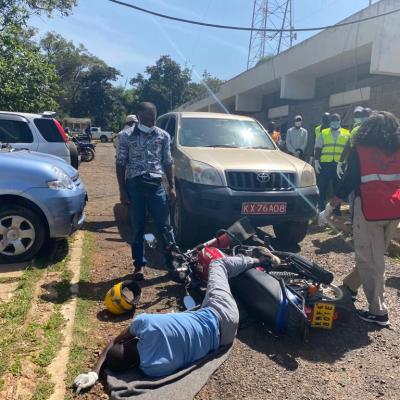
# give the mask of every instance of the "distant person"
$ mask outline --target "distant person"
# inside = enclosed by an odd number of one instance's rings
[[[319,204],[319,210],[324,210],[326,203],[326,199],[330,183],[332,183],[334,192],[336,192],[339,183],[339,179],[337,175],[337,166],[345,146],[349,139],[350,135],[349,131],[341,127],[341,118],[339,114],[334,114],[331,116],[330,127],[323,130],[319,136],[315,148],[315,170],[317,174],[319,174],[318,184],[320,193]],[[339,207],[335,210],[335,215],[340,215],[340,210]]]
[[[325,112],[327,113],[324,113],[321,120],[321,124],[315,127],[315,144],[316,144],[320,135],[323,130],[329,128],[330,126],[330,120],[331,116],[329,112]]]
[[[120,136],[121,135],[125,133],[129,135],[132,131],[130,128],[134,127],[138,122],[136,115],[132,114],[131,115],[127,115],[125,122],[125,125],[121,131],[115,136],[113,140],[113,144],[115,148],[118,148],[118,144]]]
[[[319,223],[326,223],[336,207],[347,198],[351,192],[355,191],[353,234],[353,238],[356,262],[355,268],[343,281],[344,286],[348,289],[354,300],[356,300],[358,289],[362,286],[369,305],[369,310],[357,310],[358,317],[364,321],[382,326],[389,325],[388,309],[385,303],[384,293],[385,289],[385,253],[400,221],[400,125],[398,119],[392,114],[388,112],[375,112],[361,125],[353,143],[354,145],[348,159],[348,167],[334,198],[327,205],[325,209],[319,216]]]
[[[282,143],[281,136],[280,132],[277,130],[276,125],[274,121],[270,121],[272,122],[269,122],[267,130],[272,139],[278,146]]]
[[[307,147],[308,141],[308,131],[302,127],[303,119],[301,115],[297,115],[294,120],[294,126],[290,128],[287,132],[286,137],[286,150],[292,155],[305,161],[305,155]]]
[[[176,196],[173,170],[174,166],[170,148],[170,137],[167,132],[155,126],[157,111],[155,105],[147,102],[139,103],[138,112],[138,124],[126,130],[126,134],[120,136],[117,151],[116,163],[117,177],[119,186],[121,203],[129,206],[129,215],[132,232],[131,248],[134,267],[133,279],[139,280],[144,278],[144,268],[147,263],[144,251],[144,236],[146,209],[153,218],[162,240],[167,231],[170,238],[174,240],[173,230],[170,223],[170,206],[162,182],[165,175],[169,185],[169,197],[171,202],[175,202]],[[168,269],[172,269],[172,252],[164,239],[163,243],[166,265]]]
[[[84,129],[84,132],[88,142],[90,143],[92,140],[91,126],[90,125]]]

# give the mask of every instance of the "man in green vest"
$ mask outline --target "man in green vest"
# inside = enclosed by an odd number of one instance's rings
[[[315,127],[315,145],[322,131],[323,130],[329,128],[330,124],[330,117],[331,117],[329,112],[325,112],[322,117],[321,124]]]
[[[350,137],[350,133],[348,130],[341,127],[341,118],[339,114],[333,114],[331,117],[330,127],[322,130],[317,140],[315,148],[315,170],[317,174],[319,174],[318,184],[320,193],[319,206],[320,211],[325,209],[328,188],[331,181],[335,192],[339,183],[339,179],[337,175],[337,165],[339,161],[346,144]],[[335,213],[340,216],[340,210],[338,209]]]

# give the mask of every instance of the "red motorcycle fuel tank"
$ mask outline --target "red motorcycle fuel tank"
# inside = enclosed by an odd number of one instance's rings
[[[207,282],[208,278],[208,272],[210,263],[214,260],[226,257],[226,256],[222,251],[215,247],[204,247],[198,254],[198,260],[197,271],[199,276],[203,281]]]

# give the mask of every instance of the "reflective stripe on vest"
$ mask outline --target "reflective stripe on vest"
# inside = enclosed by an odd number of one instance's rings
[[[392,154],[386,154],[381,149],[374,147],[357,146],[357,150],[360,162],[360,167],[361,183],[360,188],[362,204],[362,208],[365,219],[369,221],[390,220],[400,219],[400,150]]]
[[[379,181],[388,182],[400,180],[400,173],[398,174],[372,174],[366,175],[361,177],[361,182],[364,183]]]
[[[330,127],[329,129],[324,129],[321,133],[323,141],[323,145],[321,153],[320,162],[340,162],[340,157],[350,136],[349,131],[343,128],[340,129],[340,133],[335,143]]]

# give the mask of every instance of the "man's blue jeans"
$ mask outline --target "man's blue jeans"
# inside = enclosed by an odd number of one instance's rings
[[[136,269],[145,266],[147,262],[144,249],[144,236],[146,209],[154,219],[158,232],[162,240],[163,246],[168,263],[170,256],[170,252],[166,250],[166,244],[163,240],[163,232],[166,228],[171,230],[170,221],[170,212],[169,205],[165,191],[162,185],[154,188],[149,188],[140,183],[140,179],[135,178],[127,180],[126,185],[127,193],[130,201],[129,210],[129,215],[132,233],[132,238],[131,243],[133,263]]]

